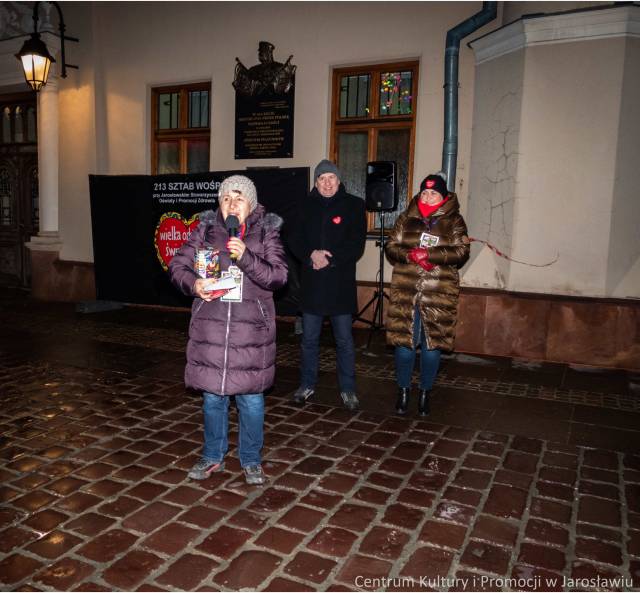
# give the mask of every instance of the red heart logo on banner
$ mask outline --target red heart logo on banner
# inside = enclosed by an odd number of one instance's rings
[[[197,214],[187,220],[179,213],[173,212],[166,212],[161,217],[155,231],[154,238],[154,242],[158,259],[164,270],[167,271],[169,263],[182,244],[188,239],[199,223],[199,215]]]
[[[332,219],[332,220],[335,225],[336,223],[336,225],[341,223],[341,217],[339,216],[337,216]]]

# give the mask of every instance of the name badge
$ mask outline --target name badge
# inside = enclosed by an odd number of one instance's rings
[[[438,245],[440,237],[430,234],[426,232],[422,232],[420,239],[419,247],[424,248],[433,247]]]
[[[227,271],[221,273],[221,278],[223,279],[231,277],[235,282],[235,287],[221,297],[220,301],[227,302],[242,302],[243,273],[236,265],[230,265]]]

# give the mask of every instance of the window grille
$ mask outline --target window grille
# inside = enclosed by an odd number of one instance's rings
[[[152,126],[153,130],[152,147],[152,173],[157,174],[205,172],[209,170],[210,140],[210,83],[152,88]]]

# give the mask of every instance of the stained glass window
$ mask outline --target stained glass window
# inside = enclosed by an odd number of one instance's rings
[[[380,115],[403,115],[412,113],[412,71],[405,71],[403,72],[389,72],[381,73],[380,88]]]

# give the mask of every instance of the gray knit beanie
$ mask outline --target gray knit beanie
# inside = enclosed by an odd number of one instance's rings
[[[230,195],[230,192],[235,191],[240,193],[248,200],[250,207],[250,213],[254,210],[258,204],[256,187],[252,181],[247,177],[240,175],[234,175],[225,179],[220,185],[218,193],[218,199],[221,199],[225,195]]]
[[[332,162],[326,159],[322,159],[316,167],[314,171],[314,183],[320,175],[327,173],[332,173],[336,175],[340,180],[341,175],[339,170],[337,166]]]

